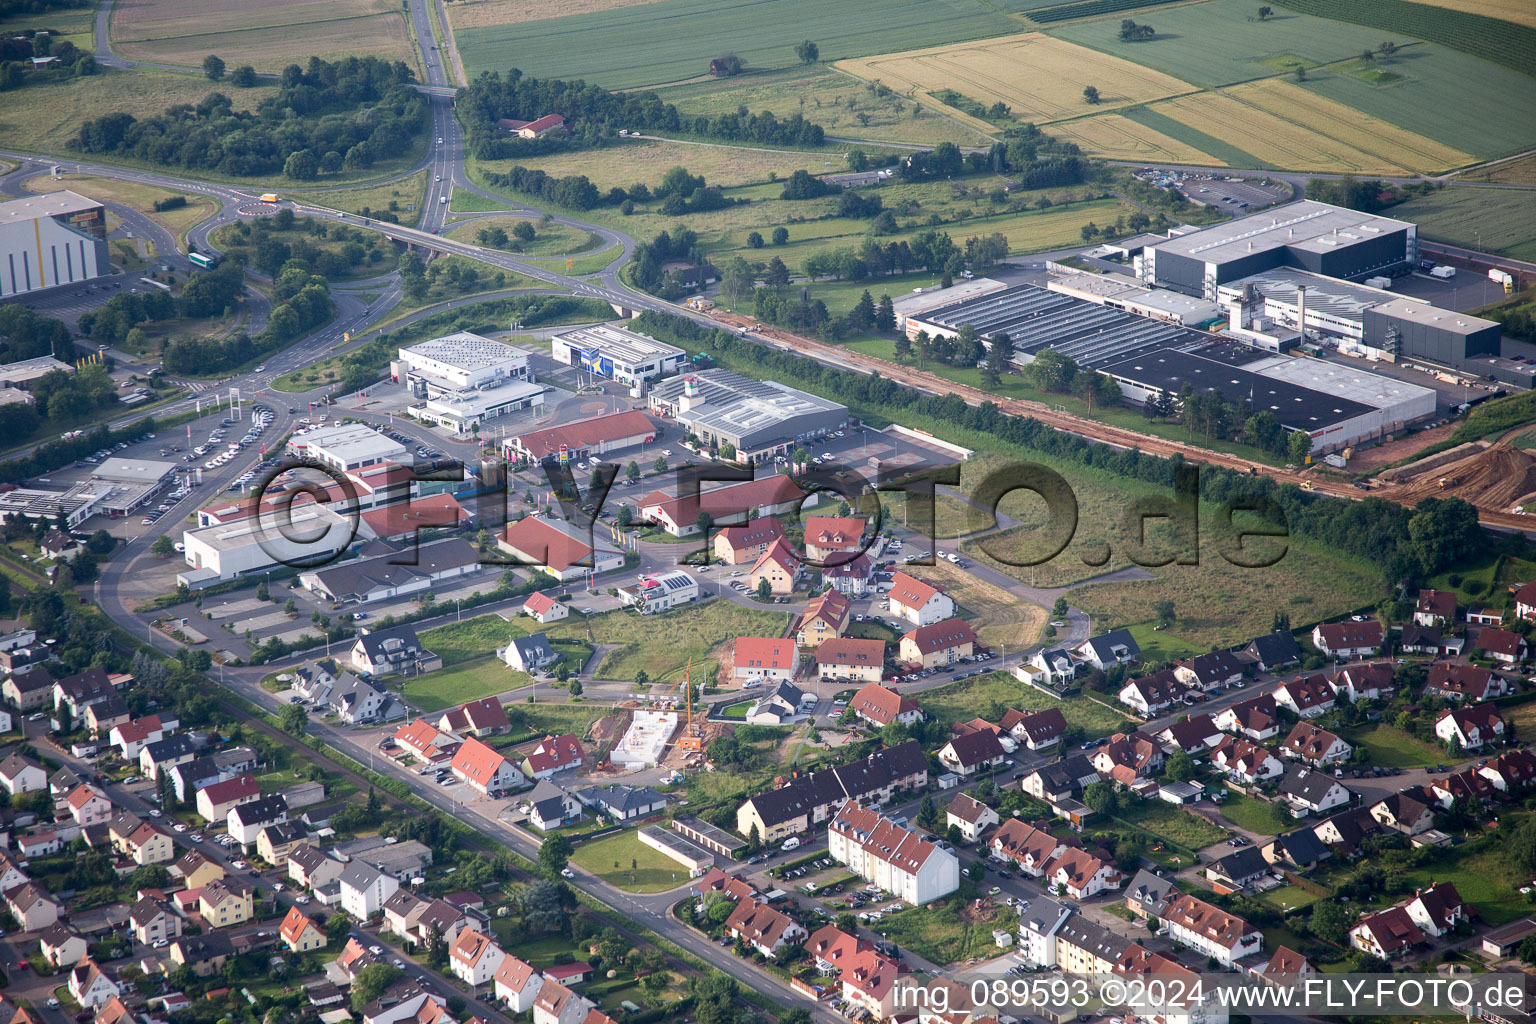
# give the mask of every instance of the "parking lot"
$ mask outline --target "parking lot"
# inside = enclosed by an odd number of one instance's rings
[[[1263,179],[1157,170],[1153,168],[1142,168],[1133,173],[1136,177],[1155,186],[1178,191],[1191,200],[1217,209],[1232,216],[1240,216],[1291,199],[1292,193],[1290,186],[1280,182],[1265,184]]]

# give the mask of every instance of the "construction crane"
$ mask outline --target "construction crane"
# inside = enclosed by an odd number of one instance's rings
[[[695,726],[693,718],[693,703],[690,684],[691,676],[691,656],[681,686],[682,697],[687,709],[687,720],[683,733],[678,742],[678,749],[690,752],[702,752],[704,748],[703,738],[699,729]]]

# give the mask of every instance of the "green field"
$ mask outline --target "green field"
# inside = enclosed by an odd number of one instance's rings
[[[577,276],[597,273],[605,269],[622,256],[625,247],[621,244],[596,252],[587,253],[568,260],[544,261],[546,263],[554,263],[556,268],[570,275]],[[532,262],[537,265],[541,262],[535,258]]]
[[[1437,746],[1423,742],[1393,726],[1381,723],[1343,730],[1340,735],[1353,745],[1366,747],[1370,754],[1368,764],[1391,768],[1409,769],[1421,768],[1448,760],[1446,752]]]
[[[517,24],[458,30],[455,37],[468,76],[515,67],[532,76],[584,80],[615,89],[676,82],[707,74],[710,58],[734,50],[751,69],[783,67],[798,63],[793,47],[805,39],[816,40],[823,61],[1008,33],[1018,29],[1020,23],[980,0],[887,0],[874,18],[868,10],[810,0],[661,0],[657,3]]]
[[[1202,653],[1200,649],[1177,636],[1171,631],[1154,629],[1153,624],[1139,624],[1129,629],[1141,652],[1141,660],[1146,664],[1159,663],[1166,664],[1174,660]]]
[[[1281,10],[1263,23],[1254,18],[1256,6],[1246,0],[1208,0],[1202,3],[1147,12],[1136,20],[1153,26],[1158,34],[1151,41],[1125,43],[1119,40],[1120,15],[1049,29],[1049,34],[1143,64],[1200,87],[1217,87],[1274,75],[1277,70],[1265,61],[1292,55],[1315,65],[1342,60],[1376,47],[1383,39],[1382,31]]]
[[[20,34],[24,30],[49,30],[52,34],[52,43],[55,47],[60,43],[66,41],[87,52],[94,52],[94,8],[88,7],[78,10],[57,10],[34,13],[24,12],[0,18],[0,32],[8,37]]]
[[[427,713],[439,711],[473,700],[525,686],[531,681],[527,674],[514,670],[496,657],[486,657],[450,668],[415,676],[405,682],[402,689],[403,696],[421,711]]]
[[[571,858],[572,863],[599,876],[611,885],[629,892],[644,893],[663,892],[689,880],[689,872],[679,862],[640,842],[635,832],[623,832],[596,841],[578,845]]]
[[[591,617],[592,637],[597,644],[615,645],[594,672],[599,679],[631,680],[643,668],[652,681],[679,681],[692,658],[695,682],[709,678],[717,667],[709,655],[717,646],[741,636],[780,637],[788,621],[788,613],[746,608],[718,599],[652,616],[617,611]],[[586,623],[572,618],[545,627],[549,637],[586,639]]]
[[[1017,912],[1005,906],[985,903],[980,907],[973,906],[962,894],[976,892],[967,885],[958,893],[926,906],[908,909],[874,924],[873,930],[929,961],[940,966],[960,963],[971,957],[989,957],[999,953],[991,933],[996,928],[1011,930],[1017,926]]]
[[[1516,190],[1454,187],[1413,199],[1392,209],[1391,216],[1417,223],[1421,237],[1496,253],[1527,261],[1536,260],[1536,201],[1530,193]],[[1496,285],[1489,290],[1490,299],[1499,297]]]
[[[524,627],[524,623],[538,625],[531,619],[520,619],[511,623],[495,613],[446,624],[421,633],[419,637],[423,646],[442,658],[445,667],[449,667],[480,657],[493,654],[497,648],[504,648],[511,639],[528,635],[530,630]]]
[[[1229,837],[1228,832],[1194,813],[1161,800],[1141,800],[1120,815],[1121,819],[1180,846],[1197,851],[1207,846],[1223,841]]]
[[[1279,0],[1284,8],[1354,22],[1380,32],[1407,34],[1481,56],[1526,75],[1536,74],[1536,28],[1526,25],[1440,5],[1402,0],[1351,0],[1343,4],[1328,0]]]
[[[1524,899],[1516,890],[1520,886],[1529,884],[1529,878],[1521,873],[1498,844],[1470,843],[1419,868],[1403,871],[1403,882],[1410,888],[1427,886],[1435,882],[1451,882],[1465,901],[1476,906],[1485,924],[1496,927],[1526,915],[1530,911]]]
[[[586,230],[569,227],[558,223],[541,224],[533,218],[510,216],[480,217],[450,228],[447,236],[454,240],[478,245],[477,236],[480,231],[499,228],[509,234],[519,222],[528,222],[535,227],[535,237],[526,243],[511,237],[505,246],[495,247],[502,251],[528,256],[561,256],[586,252],[602,244],[602,237]]]
[[[947,725],[980,716],[996,722],[1009,708],[1027,711],[1039,711],[1058,706],[1069,724],[1080,726],[1091,736],[1103,736],[1113,732],[1127,716],[1117,710],[1098,703],[1087,696],[1078,696],[1063,700],[1054,699],[1002,672],[995,672],[922,692],[914,696],[930,717]]]
[[[1228,797],[1218,810],[1221,817],[1239,829],[1262,835],[1278,835],[1292,826],[1292,821],[1285,817],[1277,806],[1268,802],[1240,794],[1234,790],[1228,790]]]

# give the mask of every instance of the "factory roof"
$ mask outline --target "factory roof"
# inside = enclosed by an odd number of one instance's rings
[[[1199,392],[1219,392],[1229,401],[1248,407],[1251,398],[1251,412],[1270,409],[1284,426],[1311,432],[1369,413],[1369,406],[1282,380],[1278,380],[1193,352],[1165,349],[1139,355],[1102,367],[1102,372],[1162,390],[1175,397],[1187,382]]]
[[[296,450],[322,449],[335,458],[348,462],[372,458],[398,461],[405,458],[408,453],[404,446],[383,435],[370,426],[360,423],[346,423],[315,429],[301,435],[295,435],[288,444]]]
[[[435,360],[465,370],[483,369],[508,361],[526,360],[527,352],[502,342],[469,332],[459,332],[428,340],[402,350],[402,354],[409,354]]]
[[[627,365],[632,365],[655,359],[684,354],[682,349],[633,332],[602,324],[560,332],[556,337],[563,343],[573,348],[589,352],[599,352],[604,356]]]
[[[62,190],[56,192],[26,196],[0,203],[0,224],[26,222],[45,217],[59,216],[100,207],[101,203],[68,190]]]
[[[1436,393],[1433,389],[1336,362],[1318,359],[1277,356],[1249,364],[1246,369],[1275,380],[1279,380],[1379,409],[1398,407],[1407,403],[1427,404],[1426,414],[1434,413]]]
[[[1400,298],[1392,292],[1283,266],[1238,279],[1219,286],[1222,293],[1239,293],[1245,284],[1252,284],[1263,297],[1295,307],[1299,286],[1306,286],[1306,304],[1309,312],[1321,313],[1351,323],[1362,323],[1364,310]]]
[[[0,365],[0,385],[16,385],[29,382],[57,369],[67,372],[71,369],[70,365],[51,356],[40,356],[34,358],[16,361]]]
[[[106,460],[92,470],[91,476],[98,479],[119,482],[155,484],[178,468],[176,462],[120,458],[113,457]]]
[[[1470,334],[1490,328],[1499,328],[1496,322],[1471,315],[1428,305],[1419,300],[1401,297],[1397,297],[1376,307],[1376,312],[1412,323],[1422,324],[1443,330],[1461,334]]]
[[[1410,223],[1309,200],[1302,200],[1280,208],[1208,227],[1200,231],[1158,242],[1154,247],[1159,254],[1165,252],[1209,263],[1221,263],[1246,257],[1258,252],[1290,248],[1312,253],[1322,253],[1382,236],[1387,232],[1413,229]]]
[[[653,394],[676,400],[691,381],[698,389],[698,396],[687,409],[679,409],[677,418],[696,430],[703,428],[715,433],[755,438],[802,415],[847,411],[845,406],[789,387],[776,381],[758,381],[724,369],[712,368],[662,382],[653,389]]]

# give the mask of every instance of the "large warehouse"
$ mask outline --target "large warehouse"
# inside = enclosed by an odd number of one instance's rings
[[[555,334],[551,339],[551,352],[556,362],[565,363],[631,386],[639,385],[652,378],[669,375],[687,362],[687,354],[680,348],[659,342],[643,335],[604,324],[600,324]]]
[[[288,448],[301,458],[307,458],[344,472],[384,462],[409,462],[409,453],[406,447],[363,423],[339,423],[295,435],[288,441]]]
[[[507,381],[533,381],[529,352],[467,331],[428,340],[401,350],[391,367],[393,379],[411,387],[418,397],[435,397],[445,392],[454,392],[480,387],[492,387]]]
[[[641,410],[628,410],[572,422],[508,437],[504,443],[504,455],[510,461],[524,460],[537,461],[564,456],[568,460],[584,460],[590,457],[645,444],[655,440],[658,430],[651,420]]]
[[[801,442],[830,433],[848,424],[847,407],[772,381],[758,381],[721,368],[710,368],[660,382],[650,392],[651,409],[673,418],[708,444],[732,445],[740,462],[757,462],[771,459],[774,455],[791,453]]]
[[[96,201],[66,190],[0,202],[0,298],[86,281],[110,272],[104,206]]]
[[[1215,225],[1147,247],[1140,258],[1139,271],[1142,283],[1217,300],[1219,285],[1275,268],[1291,267],[1335,278],[1351,279],[1391,272],[1414,264],[1418,257],[1417,230],[1415,224],[1304,199],[1278,209]]]
[[[1469,359],[1501,355],[1502,329],[1498,323],[1467,314],[1428,305],[1419,300],[1397,297],[1365,311],[1363,344],[1369,349],[1382,351],[1395,358],[1420,359],[1459,369],[1468,368]]]

